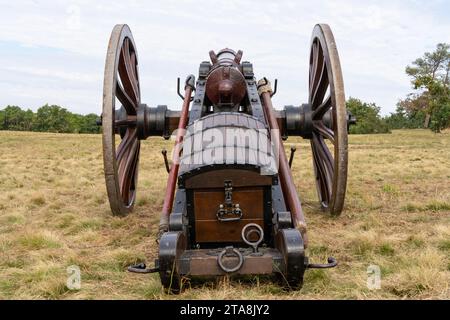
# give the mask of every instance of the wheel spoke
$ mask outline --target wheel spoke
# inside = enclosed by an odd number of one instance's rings
[[[323,77],[322,74],[325,67],[326,69],[325,61],[322,49],[319,43],[314,43],[313,57],[311,74],[310,89],[310,95],[312,95],[317,89],[319,82]]]
[[[327,188],[329,199],[331,199],[332,191],[332,183],[334,175],[334,166],[333,159],[329,150],[325,142],[321,136],[313,133],[313,138],[312,140],[318,156],[318,161],[317,161],[320,166],[322,171],[325,178],[325,184]]]
[[[327,189],[324,183],[325,179],[321,170],[322,170],[318,162],[319,160],[316,152],[313,151],[313,156],[314,166],[316,177],[316,183],[318,191],[319,201],[323,207],[327,207],[329,202],[328,197]]]
[[[314,58],[313,73],[313,88],[315,88],[317,84],[317,75],[320,74],[320,71],[323,67],[324,63],[323,59],[322,50],[319,43],[317,42],[316,41],[315,48]]]
[[[139,76],[137,68],[137,60],[136,53],[133,51],[130,56],[131,62],[131,66],[133,66],[134,79],[136,80],[136,85],[135,87],[137,92],[137,96],[140,97],[140,89],[139,80]]]
[[[129,150],[127,151],[126,155],[122,160],[119,165],[118,171],[119,183],[119,187],[122,198],[125,204],[128,204],[130,201],[130,192],[132,188],[132,185],[135,179],[135,172],[139,154],[140,145],[138,140],[134,139],[130,146]]]
[[[128,129],[125,134],[117,149],[116,154],[117,163],[121,164],[120,163],[125,155],[127,150],[129,149],[132,144],[135,139],[136,141],[136,130],[134,130]]]
[[[334,146],[335,142],[334,137],[334,132],[330,129],[324,125],[324,123],[320,120],[316,120],[318,121],[314,121],[314,123],[313,130],[329,140]]]
[[[312,116],[312,118],[316,120],[318,119],[322,119],[323,115],[331,108],[331,95],[329,95],[322,103],[322,104],[315,109],[314,110]]]
[[[130,175],[130,172],[134,165],[137,150],[136,149],[139,142],[136,138],[136,130],[128,129],[123,139],[118,147],[117,154],[117,160],[119,187],[120,192],[123,199],[128,204],[129,194],[129,187],[134,176]]]
[[[135,102],[131,99],[121,86],[119,82],[117,82],[116,87],[116,96],[122,104],[126,110],[128,115],[135,115],[137,107]]]
[[[319,68],[318,72],[319,73],[315,75],[312,89],[311,102],[310,100],[312,110],[315,110],[318,106],[322,104],[323,100],[324,97],[328,87],[329,83],[327,72],[327,68],[325,64],[326,63],[322,63],[322,68]]]
[[[316,146],[313,140],[311,144],[312,148],[314,166],[316,177],[316,182],[318,189],[319,201],[321,202],[322,206],[327,207],[329,202],[330,198],[329,190],[327,184],[327,178],[326,171],[324,167],[322,159],[321,159]]]
[[[331,178],[334,176],[334,160],[332,155],[322,136],[317,136],[317,140],[320,147],[318,150],[324,160],[327,170],[328,173]]]
[[[132,65],[130,54],[129,40],[127,37],[124,41],[121,51],[119,62],[119,67],[118,69],[121,80],[124,87],[125,91],[135,103],[137,105],[139,102],[139,93],[137,89],[137,78],[134,71],[135,65]]]
[[[318,52],[317,46],[318,46],[317,42],[314,42],[312,45],[310,63],[310,68],[309,73],[310,71],[309,77],[309,81],[310,91],[311,91],[313,79],[314,76],[316,71],[317,59]]]

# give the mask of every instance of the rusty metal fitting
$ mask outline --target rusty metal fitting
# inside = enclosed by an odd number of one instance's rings
[[[262,94],[267,92],[272,95],[273,91],[272,90],[270,81],[265,77],[261,79],[260,79],[257,84],[258,93],[261,97]]]
[[[299,231],[303,234],[307,232],[307,228],[306,223],[299,221],[298,220],[296,227]]]
[[[258,246],[260,245],[264,238],[264,232],[261,226],[255,223],[249,223],[243,227],[241,234],[242,239],[245,243],[253,248],[253,253],[257,253],[258,251]],[[255,241],[251,241],[250,237],[252,233],[257,233],[258,239]]]
[[[244,259],[242,254],[238,249],[231,247],[233,246],[228,246],[222,251],[220,253],[217,258],[217,261],[219,266],[224,272],[228,273],[232,273],[238,271],[242,266],[244,262]],[[235,256],[239,259],[238,260],[237,264],[233,267],[228,267],[224,265],[223,260],[224,256],[229,256],[227,257]]]

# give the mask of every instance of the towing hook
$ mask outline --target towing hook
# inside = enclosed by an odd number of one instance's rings
[[[336,259],[332,257],[328,257],[327,261],[329,262],[325,264],[320,264],[308,263],[306,266],[306,268],[315,268],[319,269],[332,268],[337,266],[337,264],[338,264]]]
[[[244,262],[244,258],[242,254],[237,248],[233,248],[232,246],[227,246],[225,249],[220,252],[217,258],[217,262],[219,266],[224,272],[228,273],[232,273],[238,271],[242,266]],[[234,256],[238,258],[238,260],[237,264],[233,267],[229,267],[224,264],[223,259],[226,256],[230,257]]]
[[[146,273],[152,273],[159,272],[159,267],[151,268],[147,268],[145,263],[138,263],[140,264],[130,266],[127,268],[128,272],[145,274]]]

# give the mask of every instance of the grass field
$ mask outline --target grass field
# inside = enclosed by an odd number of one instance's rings
[[[398,131],[385,135],[350,135],[350,155],[348,188],[345,212],[339,217],[333,218],[319,211],[314,183],[309,142],[290,138],[287,145],[296,144],[298,149],[293,169],[296,184],[301,197],[309,228],[309,254],[313,262],[324,262],[327,256],[335,256],[340,264],[332,270],[307,270],[303,290],[287,293],[267,279],[252,278],[243,282],[222,278],[217,281],[194,283],[180,296],[170,296],[163,293],[157,274],[141,275],[127,273],[125,269],[130,264],[144,260],[152,265],[157,253],[155,239],[167,176],[160,153],[162,147],[171,148],[173,144],[157,137],[142,143],[137,207],[127,218],[111,217],[104,184],[101,139],[101,135],[82,135],[10,132],[0,132],[0,299],[171,299],[175,298],[212,299],[334,299],[430,299],[450,299],[450,133],[436,135],[426,130]],[[81,268],[81,290],[70,290],[66,287],[67,267],[75,264]],[[368,265],[378,265],[381,269],[381,290],[369,290],[366,286]]]

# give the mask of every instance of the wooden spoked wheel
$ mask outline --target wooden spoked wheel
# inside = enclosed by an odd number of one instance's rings
[[[333,34],[329,26],[325,24],[319,24],[314,27],[311,42],[309,77],[309,102],[312,112],[313,130],[311,140],[311,144],[313,156],[313,163],[319,199],[322,207],[334,215],[339,215],[343,208],[346,190],[348,155],[347,116],[345,101],[343,78],[337,49]]]
[[[103,147],[104,169],[108,196],[111,209],[114,215],[125,215],[131,211],[135,201],[137,184],[140,143],[137,136],[136,123],[137,110],[140,103],[140,90],[138,70],[138,60],[135,43],[128,25],[116,25],[113,30],[110,39],[106,59],[104,76],[102,121],[103,133]],[[116,146],[116,137],[121,140]]]

